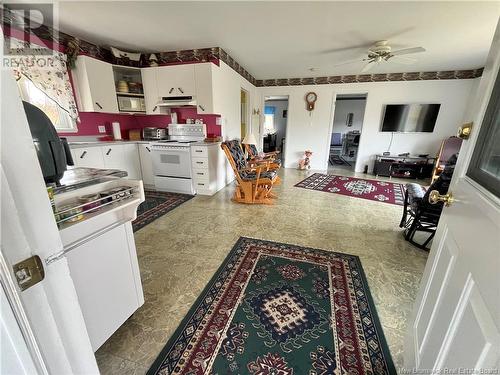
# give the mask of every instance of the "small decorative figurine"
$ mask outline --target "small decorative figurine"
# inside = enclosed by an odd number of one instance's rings
[[[308,150],[307,149],[304,153],[304,158],[299,161],[299,169],[301,170],[310,169],[310,158],[312,155],[313,154],[312,151]]]

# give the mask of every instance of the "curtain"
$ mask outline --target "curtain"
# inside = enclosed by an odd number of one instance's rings
[[[66,62],[67,58],[65,54],[55,51],[51,51],[51,53],[46,55],[19,55],[12,59],[12,67],[17,80],[23,76],[28,79],[48,97],[51,99],[73,119],[78,121],[78,113],[69,76]],[[19,48],[28,48],[39,49],[42,47],[12,38],[11,43],[19,45]]]

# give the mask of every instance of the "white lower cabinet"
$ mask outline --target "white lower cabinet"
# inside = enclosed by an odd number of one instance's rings
[[[222,172],[224,169],[224,156],[219,143],[206,143],[208,144],[191,145],[193,183],[196,193],[200,195],[213,195],[225,186],[225,182]]]
[[[138,144],[139,152],[140,164],[142,175],[144,185],[154,186],[155,185],[153,169],[153,165],[151,152],[151,148],[150,144]]]
[[[110,143],[102,146],[92,146],[82,147],[77,145],[71,147],[71,151],[74,161],[75,167],[82,167],[112,169],[116,169],[126,171],[128,175],[127,178],[138,180],[142,179],[141,164],[139,157],[138,145],[134,143],[128,144],[114,144]]]
[[[101,147],[81,147],[76,148],[72,148],[71,152],[75,166],[79,167],[100,168],[104,168],[104,161],[101,149]]]

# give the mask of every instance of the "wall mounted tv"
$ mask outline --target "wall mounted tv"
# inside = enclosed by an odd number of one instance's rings
[[[390,104],[385,105],[381,129],[382,132],[433,132],[440,107],[440,104]]]

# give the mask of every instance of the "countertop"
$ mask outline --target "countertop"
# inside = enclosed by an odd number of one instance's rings
[[[148,140],[134,141],[124,140],[120,141],[112,140],[108,141],[92,140],[88,140],[86,141],[69,141],[68,143],[71,148],[88,147],[94,147],[113,144],[117,145],[122,144],[148,144],[156,141],[146,141]],[[207,142],[202,141],[190,143],[190,145],[203,146],[220,145],[222,141],[214,142]]]
[[[67,171],[64,174],[60,182],[59,186],[54,187],[54,194],[60,194],[69,191],[101,183],[113,179],[127,177],[127,173],[128,172],[114,169],[107,169],[85,168],[79,167],[75,168],[69,167]]]

